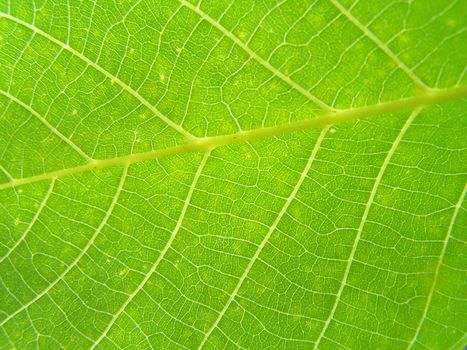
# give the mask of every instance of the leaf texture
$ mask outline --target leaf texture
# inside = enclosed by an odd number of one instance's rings
[[[466,216],[467,167],[466,2],[453,0],[376,1],[354,0],[209,1],[167,0],[20,1],[0,0],[0,349],[462,349],[466,343],[467,291]]]

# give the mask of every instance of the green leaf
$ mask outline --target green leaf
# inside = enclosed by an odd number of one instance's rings
[[[456,0],[374,1],[365,0],[279,1],[96,0],[0,1],[0,349],[460,349],[467,343],[467,259],[465,246],[467,229],[465,200],[467,173],[466,1]]]

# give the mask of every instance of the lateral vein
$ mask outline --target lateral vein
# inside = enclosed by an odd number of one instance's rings
[[[260,56],[241,40],[231,32],[199,8],[199,6],[195,6],[187,1],[185,0],[179,0],[180,3],[197,14],[221,32],[230,39],[244,51],[249,54],[252,58],[272,73],[308,99],[315,103],[324,110],[333,110],[333,108],[312,94],[311,93],[271,64]]]
[[[25,103],[7,92],[0,90],[0,94],[1,94],[13,101],[20,106],[29,112],[33,115],[42,123],[55,135],[69,146],[81,156],[88,161],[93,161],[93,158],[87,154],[78,146],[47,121],[47,119],[42,116],[30,106]]]
[[[60,275],[41,292],[28,302],[23,305],[0,322],[0,327],[1,327],[18,314],[23,311],[36,302],[49,292],[52,288],[65,278],[65,277],[78,263],[81,259],[87,252],[93,244],[106,224],[111,215],[121,193],[122,192],[127,175],[129,165],[126,165],[123,170],[119,183],[113,198],[109,207],[101,222],[94,232],[92,236],[83,248],[72,262],[63,271]]]
[[[9,256],[19,245],[26,237],[38,219],[41,213],[46,206],[47,202],[53,191],[55,183],[55,178],[53,178],[46,193],[37,210],[34,215],[29,224],[23,233],[19,238],[8,251],[7,253],[0,257],[0,264],[9,257]]]
[[[365,36],[375,43],[381,50],[403,70],[414,82],[419,88],[423,90],[427,90],[432,89],[426,85],[404,62],[400,60],[394,52],[372,32],[364,25],[346,8],[336,0],[331,0],[331,3],[353,24],[363,32]]]
[[[276,218],[263,239],[257,248],[254,254],[229,297],[226,303],[213,324],[205,335],[198,348],[198,350],[202,349],[208,339],[214,330],[218,327],[219,323],[224,316],[231,304],[235,298],[257,259],[263,250],[284,215],[292,202],[295,198],[297,193],[308,174],[318,151],[324,139],[329,127],[325,127],[321,132],[305,166],[300,177]]]
[[[114,315],[102,333],[92,345],[89,350],[93,350],[108,333],[118,318],[124,311],[128,305],[138,293],[142,290],[161,262],[164,258],[174,241],[182,225],[193,194],[199,179],[211,152],[207,150],[194,176],[186,197],[184,204],[174,229],[169,239],[161,252],[149,271],[134,291],[132,292]]]
[[[365,209],[360,222],[350,255],[348,259],[342,280],[333,305],[329,315],[321,331],[315,344],[314,349],[319,349],[319,345],[334,317],[337,308],[341,300],[341,297],[345,288],[353,261],[369,214],[371,208],[373,204],[384,174],[396,150],[404,136],[416,117],[420,112],[422,108],[418,108],[413,111],[403,126],[392,145],[384,160],[373,186],[369,197],[365,206]]]
[[[438,262],[435,269],[434,276],[425,305],[422,316],[419,323],[415,333],[408,347],[408,350],[412,348],[416,342],[419,334],[425,321],[432,299],[436,285],[438,280],[439,274],[442,264],[447,248],[454,226],[455,222],[460,211],[467,191],[467,184],[465,184],[461,195],[459,199],[454,208],[454,211],[446,234],[444,239],[443,244]]]
[[[186,139],[191,140],[195,138],[194,136],[163,114],[154,106],[136,91],[127,84],[106,70],[101,66],[70,46],[31,24],[9,14],[0,11],[0,16],[15,22],[29,29],[56,44],[73,54],[84,62],[98,71],[106,77],[117,84],[134,97],[169,126],[185,137]]]

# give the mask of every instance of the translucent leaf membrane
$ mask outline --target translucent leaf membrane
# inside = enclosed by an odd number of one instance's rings
[[[214,1],[61,1],[33,2],[0,0],[0,349],[462,349],[466,342],[466,234],[467,130],[465,72],[465,2],[457,1],[368,2],[364,1]]]

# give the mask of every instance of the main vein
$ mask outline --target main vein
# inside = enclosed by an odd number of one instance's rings
[[[428,91],[419,95],[394,101],[377,104],[359,108],[355,108],[330,112],[326,112],[321,115],[311,119],[302,120],[280,125],[246,131],[234,134],[192,139],[186,143],[169,148],[122,156],[109,159],[97,160],[78,166],[49,172],[25,178],[17,179],[0,184],[0,190],[17,186],[60,177],[72,175],[89,171],[117,166],[121,166],[171,155],[199,151],[205,151],[225,145],[250,141],[262,138],[282,135],[311,128],[321,128],[329,125],[377,115],[406,111],[411,111],[417,108],[458,99],[467,98],[467,87],[461,86],[448,89]]]

